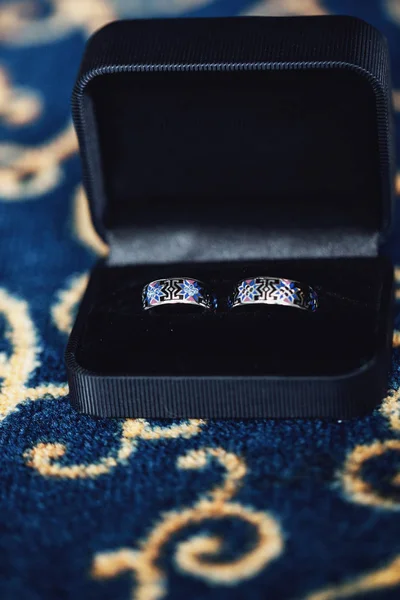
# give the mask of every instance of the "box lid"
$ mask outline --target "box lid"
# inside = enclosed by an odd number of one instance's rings
[[[378,254],[379,245],[392,220],[394,167],[388,49],[382,35],[363,21],[349,17],[241,18],[120,21],[106,26],[89,40],[73,95],[73,114],[80,145],[85,182],[95,228],[111,247],[110,261],[117,262],[162,262],[256,258],[328,257]]]

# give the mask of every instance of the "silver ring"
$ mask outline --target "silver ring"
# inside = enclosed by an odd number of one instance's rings
[[[317,293],[311,287],[306,284],[282,278],[260,276],[243,280],[238,283],[228,303],[230,308],[252,304],[260,304],[288,306],[310,311],[315,311],[319,305]]]
[[[185,278],[172,278],[155,280],[144,286],[142,296],[142,303],[145,310],[165,305],[180,304],[184,304],[201,307],[205,309],[212,310],[216,307],[216,302],[215,298],[205,284],[198,280],[191,278]]]

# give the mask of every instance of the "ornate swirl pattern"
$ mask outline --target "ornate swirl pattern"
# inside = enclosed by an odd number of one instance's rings
[[[380,410],[381,414],[388,419],[391,428],[393,432],[400,433],[400,389],[390,392],[387,396],[383,401]]]
[[[289,16],[312,15],[319,15],[321,16],[329,14],[322,1],[318,0],[271,0],[267,2],[261,0],[252,5],[246,14],[253,16]]]
[[[4,68],[0,68],[0,119],[3,119],[8,126],[21,127],[29,124],[39,117],[42,111],[42,101],[38,94],[33,90],[16,87],[12,85],[8,76]]]
[[[38,335],[30,316],[28,304],[24,301],[14,297],[5,290],[0,288],[0,313],[6,321],[6,334],[11,350],[10,354],[4,352],[0,354],[0,376],[3,380],[0,395],[0,421],[17,409],[20,404],[28,400],[34,400],[47,397],[56,398],[64,396],[69,392],[66,384],[58,385],[51,383],[46,383],[33,387],[29,386],[28,381],[38,365],[38,358],[40,347],[38,341]]]
[[[77,152],[78,147],[75,132],[70,122],[65,130],[40,146],[36,147],[29,147],[12,144],[0,144],[0,196],[3,201],[22,201],[36,198],[53,190],[61,183],[63,173],[61,167],[62,162]]]
[[[55,325],[56,325],[60,332],[67,334],[71,331],[76,313],[77,306],[81,299],[87,286],[88,280],[88,274],[85,273],[81,275],[72,277],[68,283],[67,288],[58,292],[58,299],[51,309],[52,318]]]
[[[132,591],[132,600],[161,600],[168,592],[166,574],[157,566],[163,547],[173,536],[190,525],[200,525],[207,520],[234,518],[241,519],[253,527],[256,535],[256,541],[253,549],[231,562],[219,562],[215,560],[222,549],[223,544],[221,539],[212,536],[198,535],[178,544],[175,554],[175,563],[182,572],[200,578],[211,584],[232,586],[244,580],[252,578],[282,553],[284,544],[279,524],[270,514],[257,511],[232,500],[239,490],[247,471],[245,462],[235,454],[228,452],[221,448],[205,448],[192,451],[178,458],[177,465],[179,469],[204,469],[211,459],[217,461],[225,470],[224,481],[199,499],[192,507],[166,513],[153,529],[146,539],[141,542],[138,550],[123,548],[116,551],[97,554],[94,560],[92,572],[96,579],[108,579],[126,571],[134,572],[138,587]]]
[[[364,598],[369,594],[377,591],[388,590],[395,588],[400,584],[400,555],[399,555],[382,567],[380,567],[366,574],[361,575],[350,581],[337,585],[330,586],[306,596],[304,600],[338,600],[344,598],[353,598],[360,597]]]
[[[400,439],[390,439],[383,442],[375,442],[370,445],[358,445],[348,456],[340,476],[344,491],[351,500],[357,503],[389,510],[400,510],[400,498],[398,492],[394,492],[392,497],[379,491],[371,482],[367,481],[363,473],[363,470],[369,461],[375,460],[385,456],[391,452],[400,453]],[[400,488],[400,471],[391,478],[391,485],[395,488]]]
[[[91,218],[87,198],[82,185],[77,188],[73,201],[73,218],[74,232],[76,239],[87,247],[99,256],[103,257],[108,254],[108,247],[94,229]]]
[[[98,462],[90,464],[63,465],[59,461],[67,452],[66,446],[59,443],[39,443],[24,453],[24,458],[27,465],[45,477],[53,477],[65,479],[82,479],[95,478],[108,473],[119,465],[124,464],[137,449],[139,440],[151,440],[170,439],[180,437],[187,439],[198,434],[204,422],[200,420],[193,420],[179,424],[164,427],[152,426],[146,421],[142,419],[129,419],[124,422],[117,452],[101,458]]]

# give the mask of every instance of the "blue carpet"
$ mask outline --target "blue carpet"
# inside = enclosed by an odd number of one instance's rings
[[[69,98],[86,37],[104,23],[117,17],[181,15],[206,16],[241,14],[309,14],[342,13],[358,15],[381,29],[388,37],[392,59],[396,107],[400,111],[400,2],[393,0],[273,0],[262,2],[243,0],[4,0],[0,1],[0,377],[0,599],[4,600],[104,600],[219,599],[289,599],[326,600],[357,597],[392,600],[400,596],[400,333],[395,334],[393,372],[388,396],[372,416],[350,422],[254,422],[188,421],[169,423],[95,420],[77,414],[69,407],[63,351],[89,269],[106,250],[91,228],[81,183],[77,146],[70,120]],[[395,263],[400,264],[400,243],[391,244]]]

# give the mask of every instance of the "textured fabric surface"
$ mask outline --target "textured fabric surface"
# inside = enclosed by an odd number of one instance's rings
[[[388,37],[392,59],[395,105],[400,111],[400,3],[396,0],[271,0],[263,2],[235,0],[1,0],[0,5],[0,419],[0,596],[2,600],[105,599],[127,600],[277,598],[319,600],[360,597],[394,599],[400,595],[400,392],[400,331],[394,335],[394,365],[388,395],[372,416],[351,422],[195,421],[161,423],[138,420],[112,421],[95,420],[77,414],[69,407],[62,352],[91,267],[106,248],[93,232],[81,186],[77,145],[70,121],[69,97],[86,37],[97,28],[115,17],[256,14],[356,14],[380,28]],[[396,265],[400,263],[400,245],[394,241],[391,250]]]

